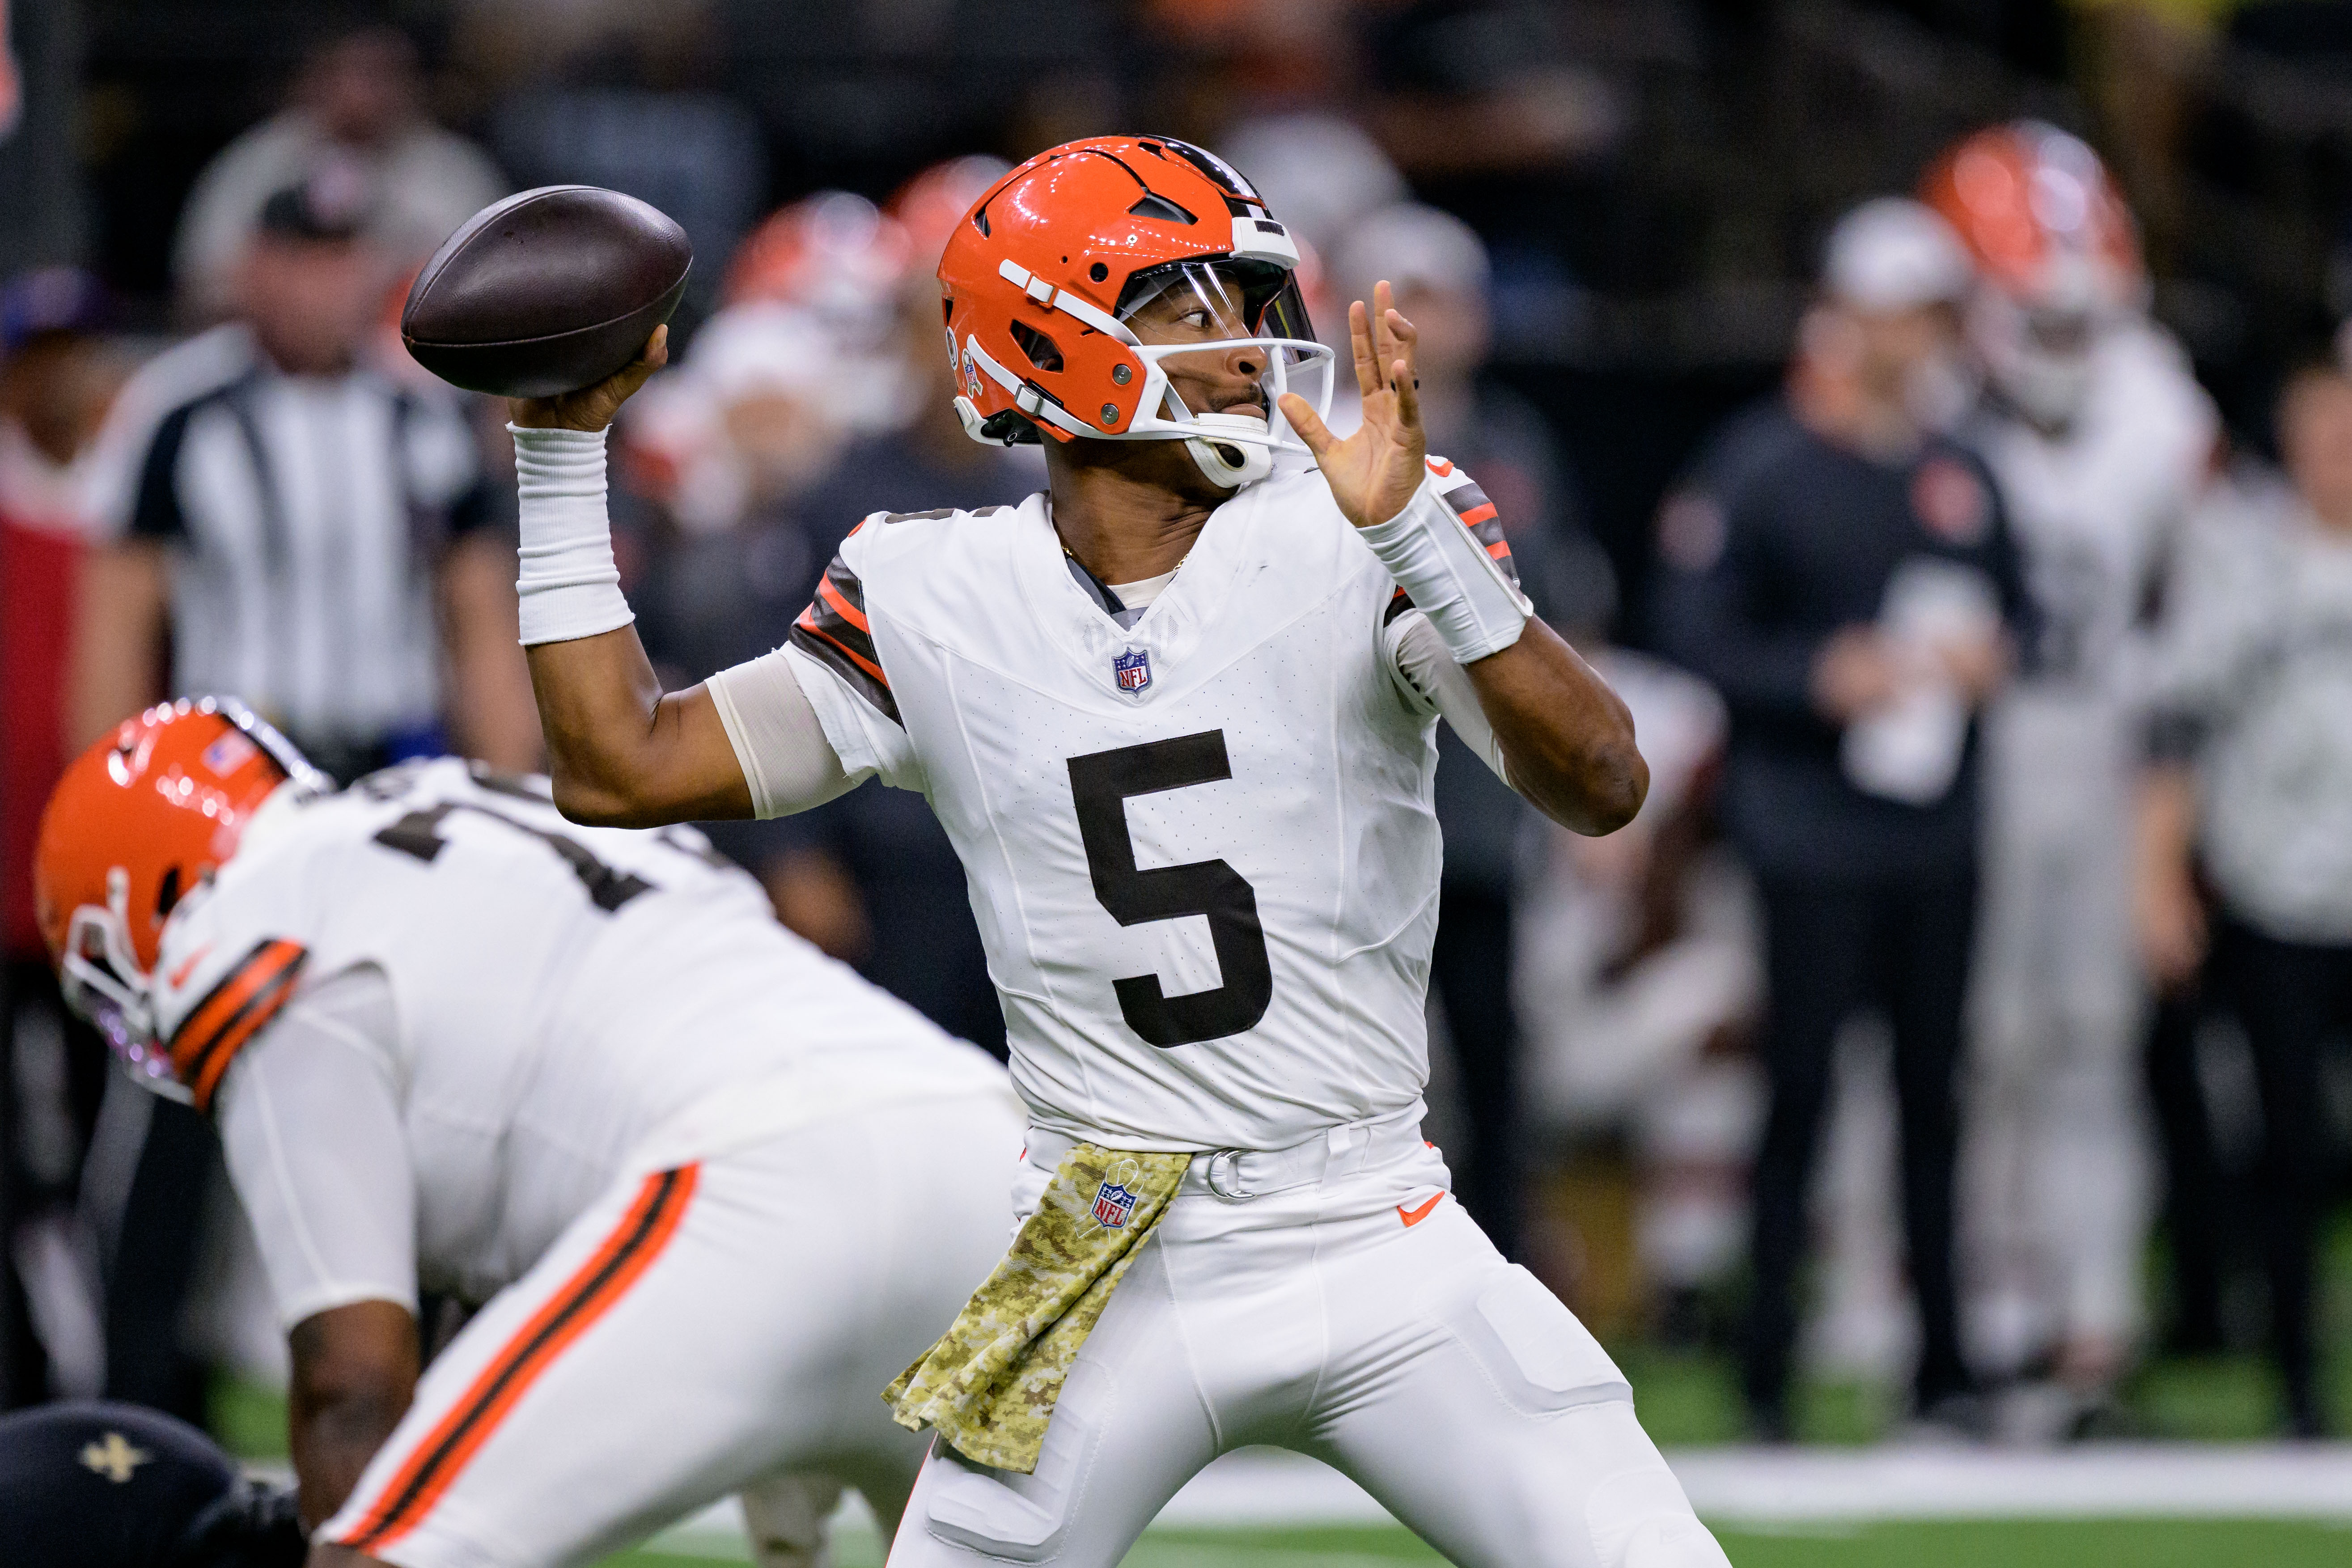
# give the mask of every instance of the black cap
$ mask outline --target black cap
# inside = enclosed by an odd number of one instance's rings
[[[263,234],[284,239],[332,242],[351,240],[361,233],[371,216],[370,182],[364,172],[348,163],[334,162],[320,165],[300,183],[284,187],[269,196],[259,214],[258,227]]]

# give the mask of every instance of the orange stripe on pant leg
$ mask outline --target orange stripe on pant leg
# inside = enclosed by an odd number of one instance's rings
[[[648,1176],[623,1222],[592,1258],[544,1304],[483,1371],[395,1475],[360,1526],[339,1543],[369,1554],[404,1537],[420,1524],[525,1393],[566,1348],[605,1313],[650,1267],[674,1235],[698,1183],[698,1164]]]

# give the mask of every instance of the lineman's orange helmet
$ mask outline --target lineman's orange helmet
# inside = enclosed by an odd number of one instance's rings
[[[164,925],[175,907],[234,854],[247,824],[264,801],[287,784],[320,793],[331,787],[283,737],[234,700],[207,698],[162,704],[123,722],[69,765],[50,796],[39,829],[33,869],[37,919],[70,1005],[101,1027],[117,1051],[150,1078],[169,1081],[169,1058],[148,1051],[153,1029],[148,994]]]
[[[990,186],[952,231],[939,268],[948,344],[961,389],[957,411],[975,440],[1184,439],[1205,474],[1228,489],[1265,476],[1274,449],[1306,449],[1281,417],[1276,398],[1297,390],[1322,413],[1329,397],[1332,353],[1315,340],[1295,279],[1300,249],[1245,179],[1213,155],[1171,138],[1095,137],[1041,153]],[[1187,409],[1171,390],[1160,362],[1175,354],[1255,350],[1269,416]],[[1172,290],[1199,310],[1212,341],[1145,345],[1126,323],[1136,311]]]

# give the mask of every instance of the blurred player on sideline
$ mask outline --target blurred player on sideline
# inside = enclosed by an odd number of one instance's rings
[[[2147,990],[2135,954],[2130,912],[2130,838],[2147,625],[2177,531],[2203,486],[2218,432],[2217,416],[2178,345],[2145,314],[2147,287],[2132,218],[2093,150],[2051,126],[2029,121],[1986,129],[1956,145],[1927,177],[1925,195],[1961,236],[1979,268],[1965,330],[1984,384],[1959,433],[1983,453],[2004,493],[2039,615],[2039,643],[1990,720],[1985,917],[1972,1011],[1975,1069],[1962,1211],[1971,1218],[1971,1340],[1981,1364],[1992,1374],[2047,1379],[2066,1396],[2041,1418],[2077,1426],[2102,1406],[2140,1331],[2140,1253],[2150,1210],[2150,1163],[2137,1087]]]
[[[523,628],[567,816],[637,823],[805,810],[869,777],[923,794],[962,858],[1031,1123],[1014,1248],[889,1398],[899,1420],[940,1432],[891,1552],[898,1567],[1007,1560],[1111,1568],[1177,1489],[1223,1450],[1277,1443],[1339,1467],[1455,1563],[1719,1568],[1727,1561],[1638,1423],[1622,1373],[1560,1303],[1449,1200],[1444,1161],[1423,1141],[1426,993],[1442,858],[1431,788],[1440,715],[1539,810],[1587,835],[1613,831],[1640,808],[1647,780],[1623,704],[1527,606],[1493,503],[1455,464],[1426,453],[1414,381],[1415,332],[1381,284],[1349,319],[1363,426],[1343,442],[1322,425],[1332,352],[1315,342],[1294,279],[1299,250],[1240,174],[1199,149],[1158,137],[1103,137],[1049,149],[990,188],[957,225],[939,270],[961,422],[976,439],[1041,444],[1050,488],[1016,507],[871,515],[845,542],[786,647],[669,698],[654,682],[614,574],[604,499],[604,429],[665,347],[597,388],[515,407],[523,516]],[[1305,447],[1318,468],[1280,473],[1272,454]]]
[[[777,927],[759,888],[687,829],[651,834],[573,829],[532,781],[445,761],[407,763],[335,794],[285,741],[233,702],[161,706],[124,723],[68,769],[45,817],[35,872],[42,921],[68,994],[151,1085],[173,1088],[215,1119],[289,1339],[291,1453],[321,1563],[383,1561],[412,1568],[588,1563],[722,1495],[740,1490],[765,1563],[814,1563],[832,1496],[846,1481],[894,1519],[921,1456],[872,1397],[953,1311],[1000,1247],[1008,1214],[1001,1185],[1019,1144],[1016,1104],[996,1066]],[[418,1295],[425,1290],[480,1309],[419,1378]]]

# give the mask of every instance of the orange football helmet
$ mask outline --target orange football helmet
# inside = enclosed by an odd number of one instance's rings
[[[1306,450],[1280,416],[1278,396],[1301,390],[1321,414],[1329,405],[1333,353],[1315,339],[1297,282],[1300,248],[1243,176],[1212,154],[1171,138],[1093,137],[1041,153],[992,184],[955,226],[939,267],[948,346],[961,391],[955,405],[968,434],[981,441],[1184,440],[1202,471],[1222,487],[1236,488],[1269,473],[1274,450]],[[1171,389],[1160,362],[1173,355],[1257,349],[1269,417],[1187,409]],[[1127,323],[1135,312],[1173,290],[1203,313],[1213,342],[1145,345]]]
[[[974,153],[951,158],[919,172],[898,188],[887,202],[884,211],[900,224],[919,257],[935,259],[956,226],[986,191],[1011,172],[1010,165],[995,156]]]
[[[778,210],[753,230],[737,249],[722,285],[722,302],[730,306],[755,300],[772,300],[834,312],[870,308],[891,298],[912,258],[909,239],[901,225],[861,195],[843,191],[822,191]]]
[[[2026,412],[2050,424],[2064,423],[2088,395],[2093,342],[2105,321],[2145,306],[2147,286],[2136,226],[2126,205],[2095,153],[2079,139],[2042,121],[2023,121],[1982,130],[1959,142],[1929,171],[1921,196],[1952,225],[1970,252],[1982,282],[1969,308],[1969,335],[1994,384]]]
[[[247,822],[266,800],[289,783],[307,793],[325,793],[333,787],[277,731],[234,700],[208,698],[162,704],[123,722],[68,766],[49,798],[39,828],[33,869],[37,916],[68,1004],[100,1027],[118,1054],[158,1086],[173,1081],[169,1058],[153,1050],[150,983],[165,923],[175,907],[234,854]]]
[[[2030,307],[2080,310],[2128,309],[2137,305],[2146,284],[2137,230],[2127,205],[2095,153],[2081,140],[2042,121],[2024,121],[1979,131],[1953,146],[1928,174],[1921,195],[1953,226],[1971,252],[1987,281]]]

